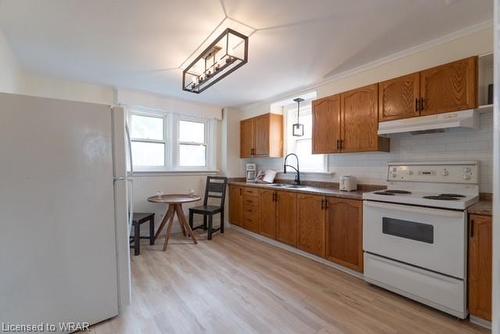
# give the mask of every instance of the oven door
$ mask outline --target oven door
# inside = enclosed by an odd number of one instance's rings
[[[466,243],[466,212],[378,202],[364,201],[363,241],[364,251],[415,266],[461,279],[465,279]]]

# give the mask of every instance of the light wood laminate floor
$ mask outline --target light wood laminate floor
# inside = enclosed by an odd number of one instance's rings
[[[254,239],[240,232],[228,229],[224,235],[216,234],[211,242],[201,237],[199,245],[173,237],[166,253],[161,251],[161,242],[154,246],[141,247],[141,256],[132,256],[133,292],[133,304],[123,315],[92,327],[92,333],[267,333],[473,333],[486,333],[490,332],[465,321],[461,321],[417,303],[370,285],[361,280],[319,263]]]

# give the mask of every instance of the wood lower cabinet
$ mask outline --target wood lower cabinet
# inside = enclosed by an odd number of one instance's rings
[[[295,247],[297,243],[297,193],[282,191],[276,191],[276,213],[277,211],[276,220],[277,218],[276,224],[277,228],[276,235],[277,240]]]
[[[297,225],[298,229],[297,248],[312,254],[323,257],[325,256],[325,200],[324,196],[299,194],[297,198]]]
[[[478,56],[465,59],[439,66],[420,72],[420,93],[422,100],[420,115],[429,115],[456,111],[477,108],[478,104],[477,93],[478,87],[478,68],[477,70]]]
[[[379,83],[379,95],[378,104],[379,122],[407,118],[420,116],[419,106],[420,88],[420,73],[415,73]]]
[[[312,153],[315,154],[336,153],[340,152],[341,128],[341,114],[340,95],[336,95],[314,101],[313,100],[312,115]]]
[[[230,223],[242,227],[242,188],[238,186],[233,185],[229,185],[229,215]]]
[[[243,120],[240,123],[240,158],[261,157],[283,157],[283,115],[269,113],[249,119]]]
[[[475,215],[471,215],[469,221],[469,254],[468,283],[469,289],[468,293],[469,311],[471,315],[490,321],[491,321],[492,305],[492,217],[488,216]]]
[[[256,233],[260,232],[259,231],[260,209],[259,201],[260,203],[259,194],[259,190],[255,188],[243,188],[242,193],[242,214],[243,218],[242,227]]]
[[[346,92],[341,94],[341,108],[342,112],[341,129],[341,152],[348,152],[389,151],[389,138],[378,137],[378,84],[374,84]]]
[[[326,241],[326,258],[341,265],[345,266],[356,271],[363,272],[362,232],[362,221],[363,217],[362,210],[362,201],[357,200],[329,197],[327,198],[326,219]]]
[[[259,233],[264,236],[274,239],[276,239],[276,214],[277,216],[276,207],[276,192],[273,190],[260,190],[260,224]]]
[[[297,193],[289,191],[230,185],[229,192],[229,206],[231,223],[253,232],[297,248],[314,255],[319,256],[356,271],[363,272],[362,233],[362,201],[309,194]]]

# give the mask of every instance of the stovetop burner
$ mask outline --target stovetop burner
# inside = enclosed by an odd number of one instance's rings
[[[459,198],[454,196],[449,196],[445,194],[439,194],[441,195],[437,195],[423,196],[424,199],[441,200],[448,201],[452,201],[459,200]]]
[[[452,197],[462,198],[466,197],[466,196],[458,194],[444,193],[443,194],[439,194],[439,196]]]
[[[385,191],[381,191],[379,192],[374,192],[374,194],[381,195],[389,196],[393,196],[396,194],[389,192]]]
[[[384,192],[388,193],[399,194],[411,194],[411,192],[410,191],[402,190],[387,190]]]

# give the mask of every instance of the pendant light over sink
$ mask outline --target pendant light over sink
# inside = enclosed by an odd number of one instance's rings
[[[183,72],[182,86],[183,90],[197,94],[202,92],[240,67],[247,63],[248,59],[248,37],[232,29],[228,28],[218,37],[202,52],[195,59]]]
[[[297,123],[293,124],[292,127],[292,135],[297,137],[301,137],[304,136],[304,125],[300,123],[299,117],[300,109],[300,103],[304,101],[304,99],[300,98],[296,98],[292,101],[297,102]]]

